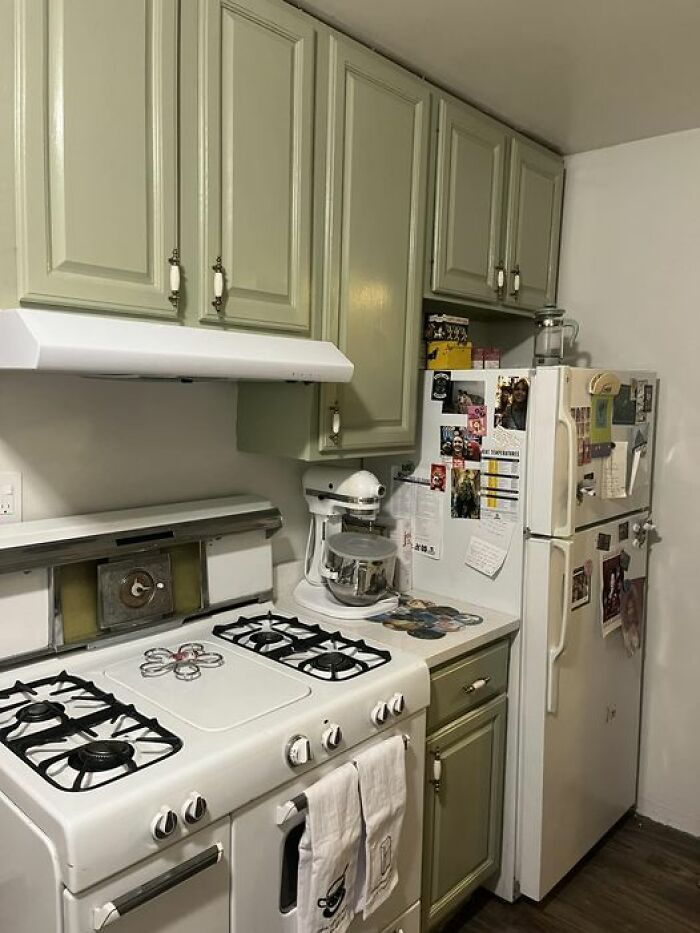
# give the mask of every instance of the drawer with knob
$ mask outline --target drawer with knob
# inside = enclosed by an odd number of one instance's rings
[[[507,639],[498,642],[437,670],[433,675],[431,681],[431,700],[427,716],[428,733],[433,731],[447,722],[480,705],[507,689],[509,649],[509,643]]]

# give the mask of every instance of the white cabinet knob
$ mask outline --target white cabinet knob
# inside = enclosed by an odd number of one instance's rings
[[[338,748],[343,738],[342,729],[338,724],[332,723],[328,727],[322,734],[321,743],[323,747],[326,751],[332,751]]]

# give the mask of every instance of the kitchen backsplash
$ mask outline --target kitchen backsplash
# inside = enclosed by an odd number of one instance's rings
[[[47,375],[0,374],[0,470],[20,470],[23,477],[23,520],[248,492],[269,498],[282,512],[285,525],[273,540],[275,562],[299,559],[303,554],[309,516],[300,491],[303,465],[295,461],[262,457],[237,452],[235,439],[237,390],[235,384],[196,383],[191,384],[121,381]]]

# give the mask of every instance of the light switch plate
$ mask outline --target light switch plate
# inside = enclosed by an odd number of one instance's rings
[[[22,518],[22,474],[18,472],[0,471],[0,525],[21,522]]]

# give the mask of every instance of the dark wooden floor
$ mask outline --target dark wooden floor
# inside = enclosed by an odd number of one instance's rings
[[[627,817],[541,904],[522,899],[513,905],[504,903],[485,892],[478,892],[463,911],[444,929],[444,933],[591,933],[687,933],[700,930],[700,840],[638,817]]]

